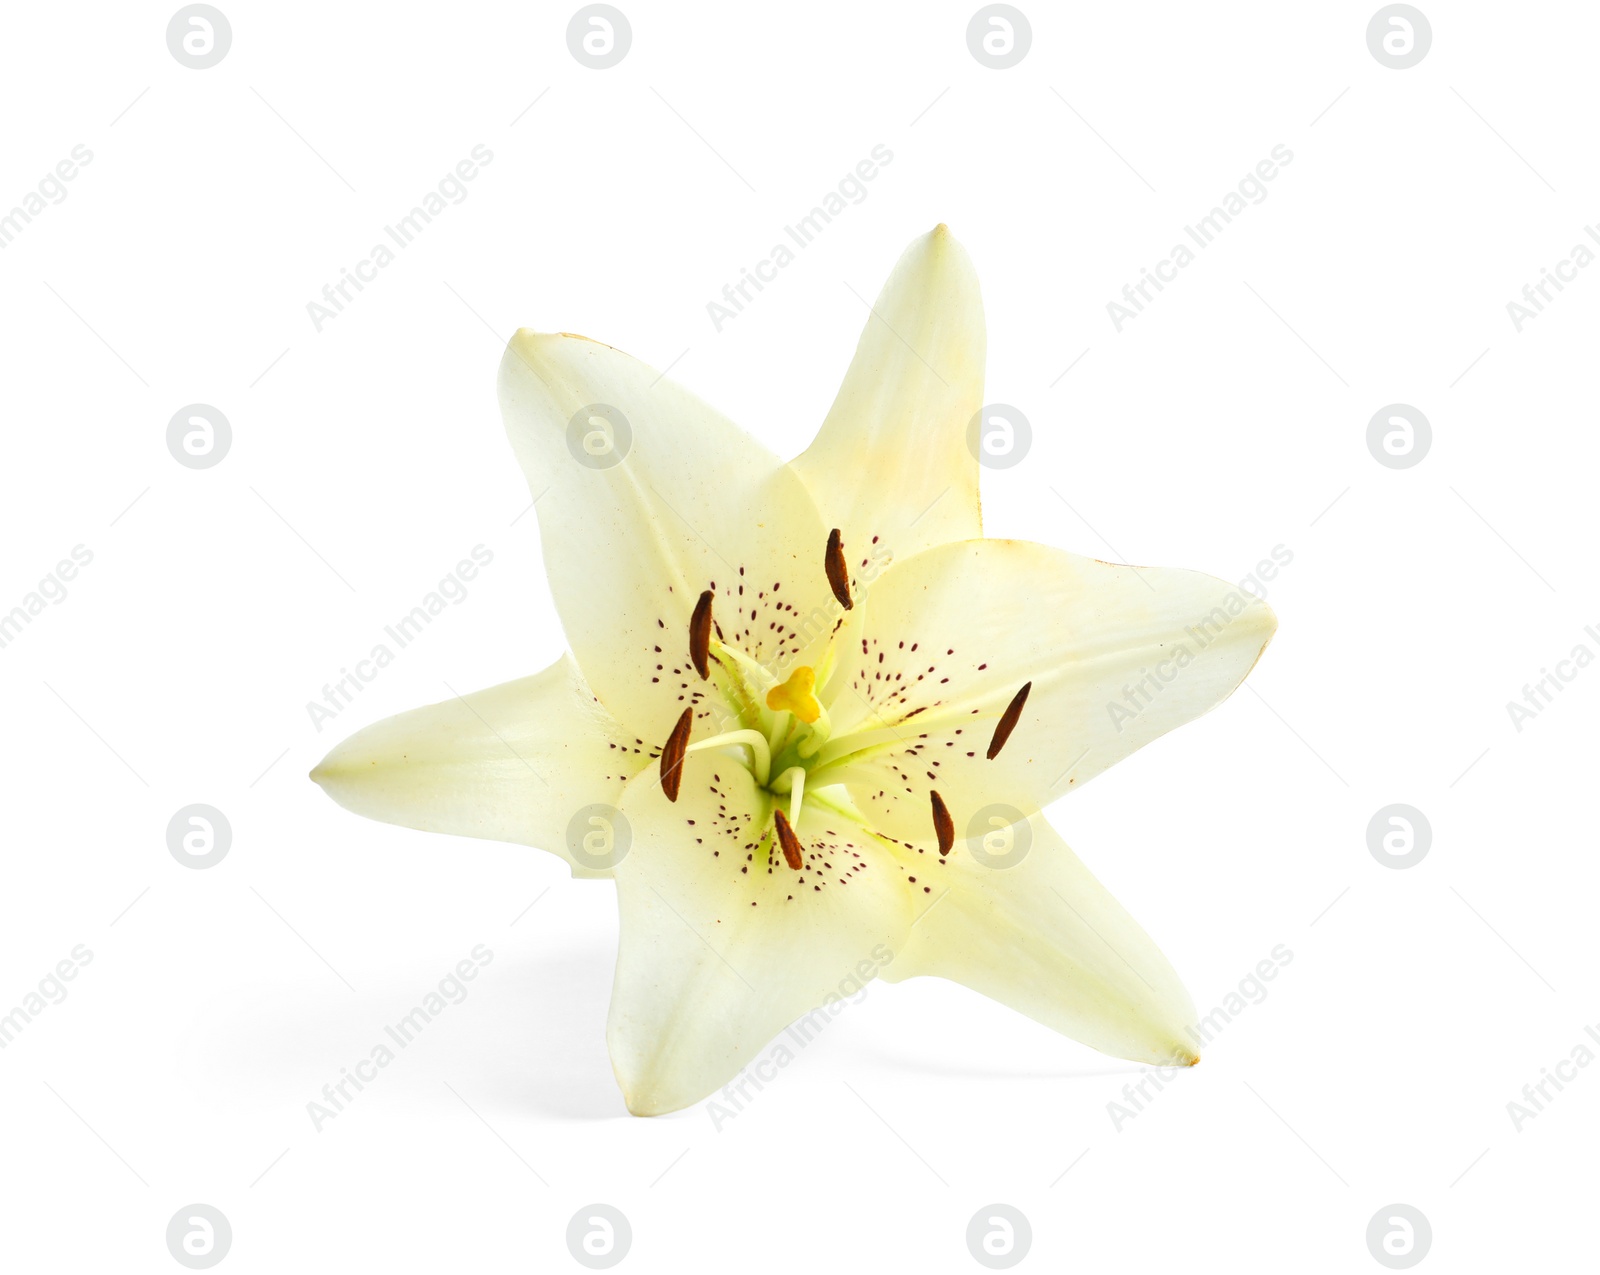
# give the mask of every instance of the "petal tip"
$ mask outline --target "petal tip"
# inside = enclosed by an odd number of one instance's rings
[[[323,757],[308,773],[308,778],[326,791],[331,783],[337,779],[342,769],[337,759],[344,748],[344,744],[340,744]]]
[[[346,798],[348,787],[346,782],[351,778],[351,769],[339,756],[345,749],[345,745],[341,743],[311,769],[307,777],[339,805],[349,808]]]
[[[661,1084],[658,1078],[652,1078],[647,1069],[640,1070],[638,1056],[625,1051],[613,1027],[608,1026],[607,1044],[614,1077],[629,1115],[642,1118],[667,1115],[691,1105],[698,1099],[685,1099],[673,1092],[671,1086]]]
[[[1278,619],[1273,609],[1262,601],[1251,608],[1249,613],[1254,616],[1255,626],[1251,631],[1251,639],[1260,642],[1255,656],[1245,674],[1246,678],[1253,671],[1275,636],[1278,625]]]
[[[508,344],[525,347],[544,347],[555,346],[568,342],[581,342],[609,349],[617,348],[583,334],[566,331],[546,332],[526,327],[520,327],[515,331]]]
[[[946,223],[941,222],[911,245],[911,249],[919,249],[926,255],[925,259],[932,263],[946,264],[946,268],[960,268],[965,275],[973,272],[970,260],[964,247],[951,231]]]
[[[640,1118],[649,1118],[667,1114],[676,1109],[671,1106],[652,1102],[641,1095],[633,1094],[624,1089],[623,1096],[625,1105],[630,1115]]]

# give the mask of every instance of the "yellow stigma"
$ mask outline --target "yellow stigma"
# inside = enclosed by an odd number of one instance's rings
[[[816,678],[815,670],[808,666],[801,666],[794,671],[784,683],[769,690],[766,697],[767,707],[775,711],[790,711],[805,724],[815,723],[821,715],[822,707],[814,693]]]

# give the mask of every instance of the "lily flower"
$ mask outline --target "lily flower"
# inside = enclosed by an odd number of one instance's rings
[[[909,246],[873,308],[837,397],[810,448],[787,464],[689,392],[619,350],[578,336],[517,331],[501,363],[498,387],[507,431],[537,502],[544,561],[571,652],[540,674],[377,722],[337,746],[311,775],[338,803],[359,814],[412,828],[527,844],[565,857],[575,875],[614,878],[621,932],[607,1034],[611,1061],[630,1111],[655,1115],[691,1105],[724,1085],[788,1024],[857,991],[868,980],[932,975],[960,982],[1108,1055],[1164,1066],[1198,1061],[1195,1007],[1166,958],[1045,821],[1042,809],[1140,747],[1226,699],[1254,665],[1276,626],[1270,609],[1232,584],[1195,572],[1108,564],[1040,544],[981,538],[978,463],[968,430],[982,406],[986,335],[978,283],[968,256],[942,225]]]

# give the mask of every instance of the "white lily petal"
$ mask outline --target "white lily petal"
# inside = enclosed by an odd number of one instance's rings
[[[555,853],[568,861],[575,876],[610,876],[610,872],[581,864],[568,850],[568,824],[588,805],[615,807],[626,781],[650,764],[654,747],[623,731],[596,700],[569,655],[539,674],[394,716],[360,730],[333,749],[310,774],[336,802],[359,815],[415,829],[525,844]]]
[[[883,746],[854,764],[850,790],[871,825],[895,836],[927,836],[930,789],[939,791],[961,837],[984,808],[1005,803],[1021,818],[1092,778],[1146,743],[1209,710],[1231,693],[1254,665],[1276,626],[1272,610],[1239,587],[1197,572],[1113,565],[1022,541],[982,540],[941,545],[891,569],[867,597],[861,637],[840,652],[843,664],[831,684],[835,741],[846,731],[876,730]],[[1022,686],[1032,684],[1015,728],[993,761],[986,758],[997,725]]]
[[[1019,1011],[1061,1033],[1112,1056],[1153,1064],[1188,1065],[1198,1061],[1200,1040],[1193,1003],[1170,964],[1151,939],[1082,864],[1041,815],[1012,831],[1029,842],[1016,866],[997,868],[979,862],[970,843],[959,842],[947,860],[929,875],[935,891],[902,952],[882,975],[888,982],[925,974],[953,980]],[[1020,841],[990,846],[990,852],[1016,854]]]
[[[549,581],[573,653],[597,696],[627,728],[659,745],[687,705],[702,705],[707,687],[690,662],[689,622],[701,591],[714,588],[716,624],[750,657],[773,668],[812,661],[826,641],[837,611],[825,575],[826,535],[807,490],[791,470],[715,410],[627,354],[585,338],[519,331],[500,364],[500,396],[508,434],[535,496]]]
[[[796,831],[808,855],[801,871],[789,868],[780,849],[757,849],[759,831],[770,826],[769,796],[756,787],[747,769],[729,758],[697,754],[686,759],[678,802],[669,804],[649,770],[628,786],[620,806],[644,852],[629,855],[615,869],[622,926],[607,1036],[612,1062],[631,1112],[662,1114],[695,1103],[724,1085],[785,1027],[810,1012],[855,994],[895,953],[914,912],[902,872],[879,846],[852,832],[850,823],[809,810]]]
[[[841,527],[853,572],[861,573],[860,559],[890,553],[900,562],[930,546],[981,535],[977,460],[967,441],[969,424],[982,405],[986,342],[983,308],[977,278],[967,253],[942,224],[906,249],[868,316],[853,361],[815,441],[792,463],[810,488],[828,527]]]

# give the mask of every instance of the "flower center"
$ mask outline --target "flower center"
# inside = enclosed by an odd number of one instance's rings
[[[686,754],[711,749],[723,750],[743,764],[772,801],[762,837],[773,856],[780,851],[788,866],[798,871],[804,863],[804,848],[794,829],[807,798],[846,814],[850,799],[840,787],[831,801],[814,784],[808,793],[807,775],[828,763],[818,756],[831,737],[831,722],[818,691],[834,665],[831,651],[821,672],[809,665],[794,668],[783,680],[758,661],[725,640],[714,617],[715,595],[709,588],[699,596],[689,624],[690,658],[699,677],[715,685],[729,728],[692,742],[694,709],[685,709],[659,755],[662,791],[676,802]],[[847,608],[850,604],[838,532],[829,539],[825,565],[833,592]]]
[[[684,745],[684,753],[717,748],[732,751],[750,770],[758,785],[775,796],[794,794],[791,820],[797,820],[806,772],[823,764],[818,755],[829,741],[831,726],[826,708],[817,695],[817,670],[802,665],[781,682],[744,654],[719,643],[709,652],[723,676],[724,706],[738,726]]]
[[[798,666],[783,677],[726,640],[714,617],[715,593],[709,588],[699,596],[689,624],[689,653],[695,671],[718,692],[701,706],[718,708],[727,728],[691,742],[696,708],[685,708],[659,754],[661,788],[671,802],[677,800],[687,753],[719,749],[745,766],[768,801],[757,834],[771,863],[780,855],[791,869],[802,870],[808,851],[796,832],[806,802],[855,823],[876,840],[890,843],[873,831],[853,802],[846,781],[853,768],[886,751],[907,746],[906,720],[926,711],[917,707],[897,723],[864,723],[835,737],[824,697],[839,649],[830,644],[818,667]],[[965,709],[959,718],[936,712],[918,724],[918,738],[926,739],[928,728],[987,719],[997,721],[985,755],[992,762],[1020,720],[1032,683],[1022,685],[1002,713]],[[823,565],[833,595],[845,611],[854,606],[839,530],[830,533]],[[955,842],[955,822],[940,793],[929,788],[930,814],[941,860],[949,855]]]

